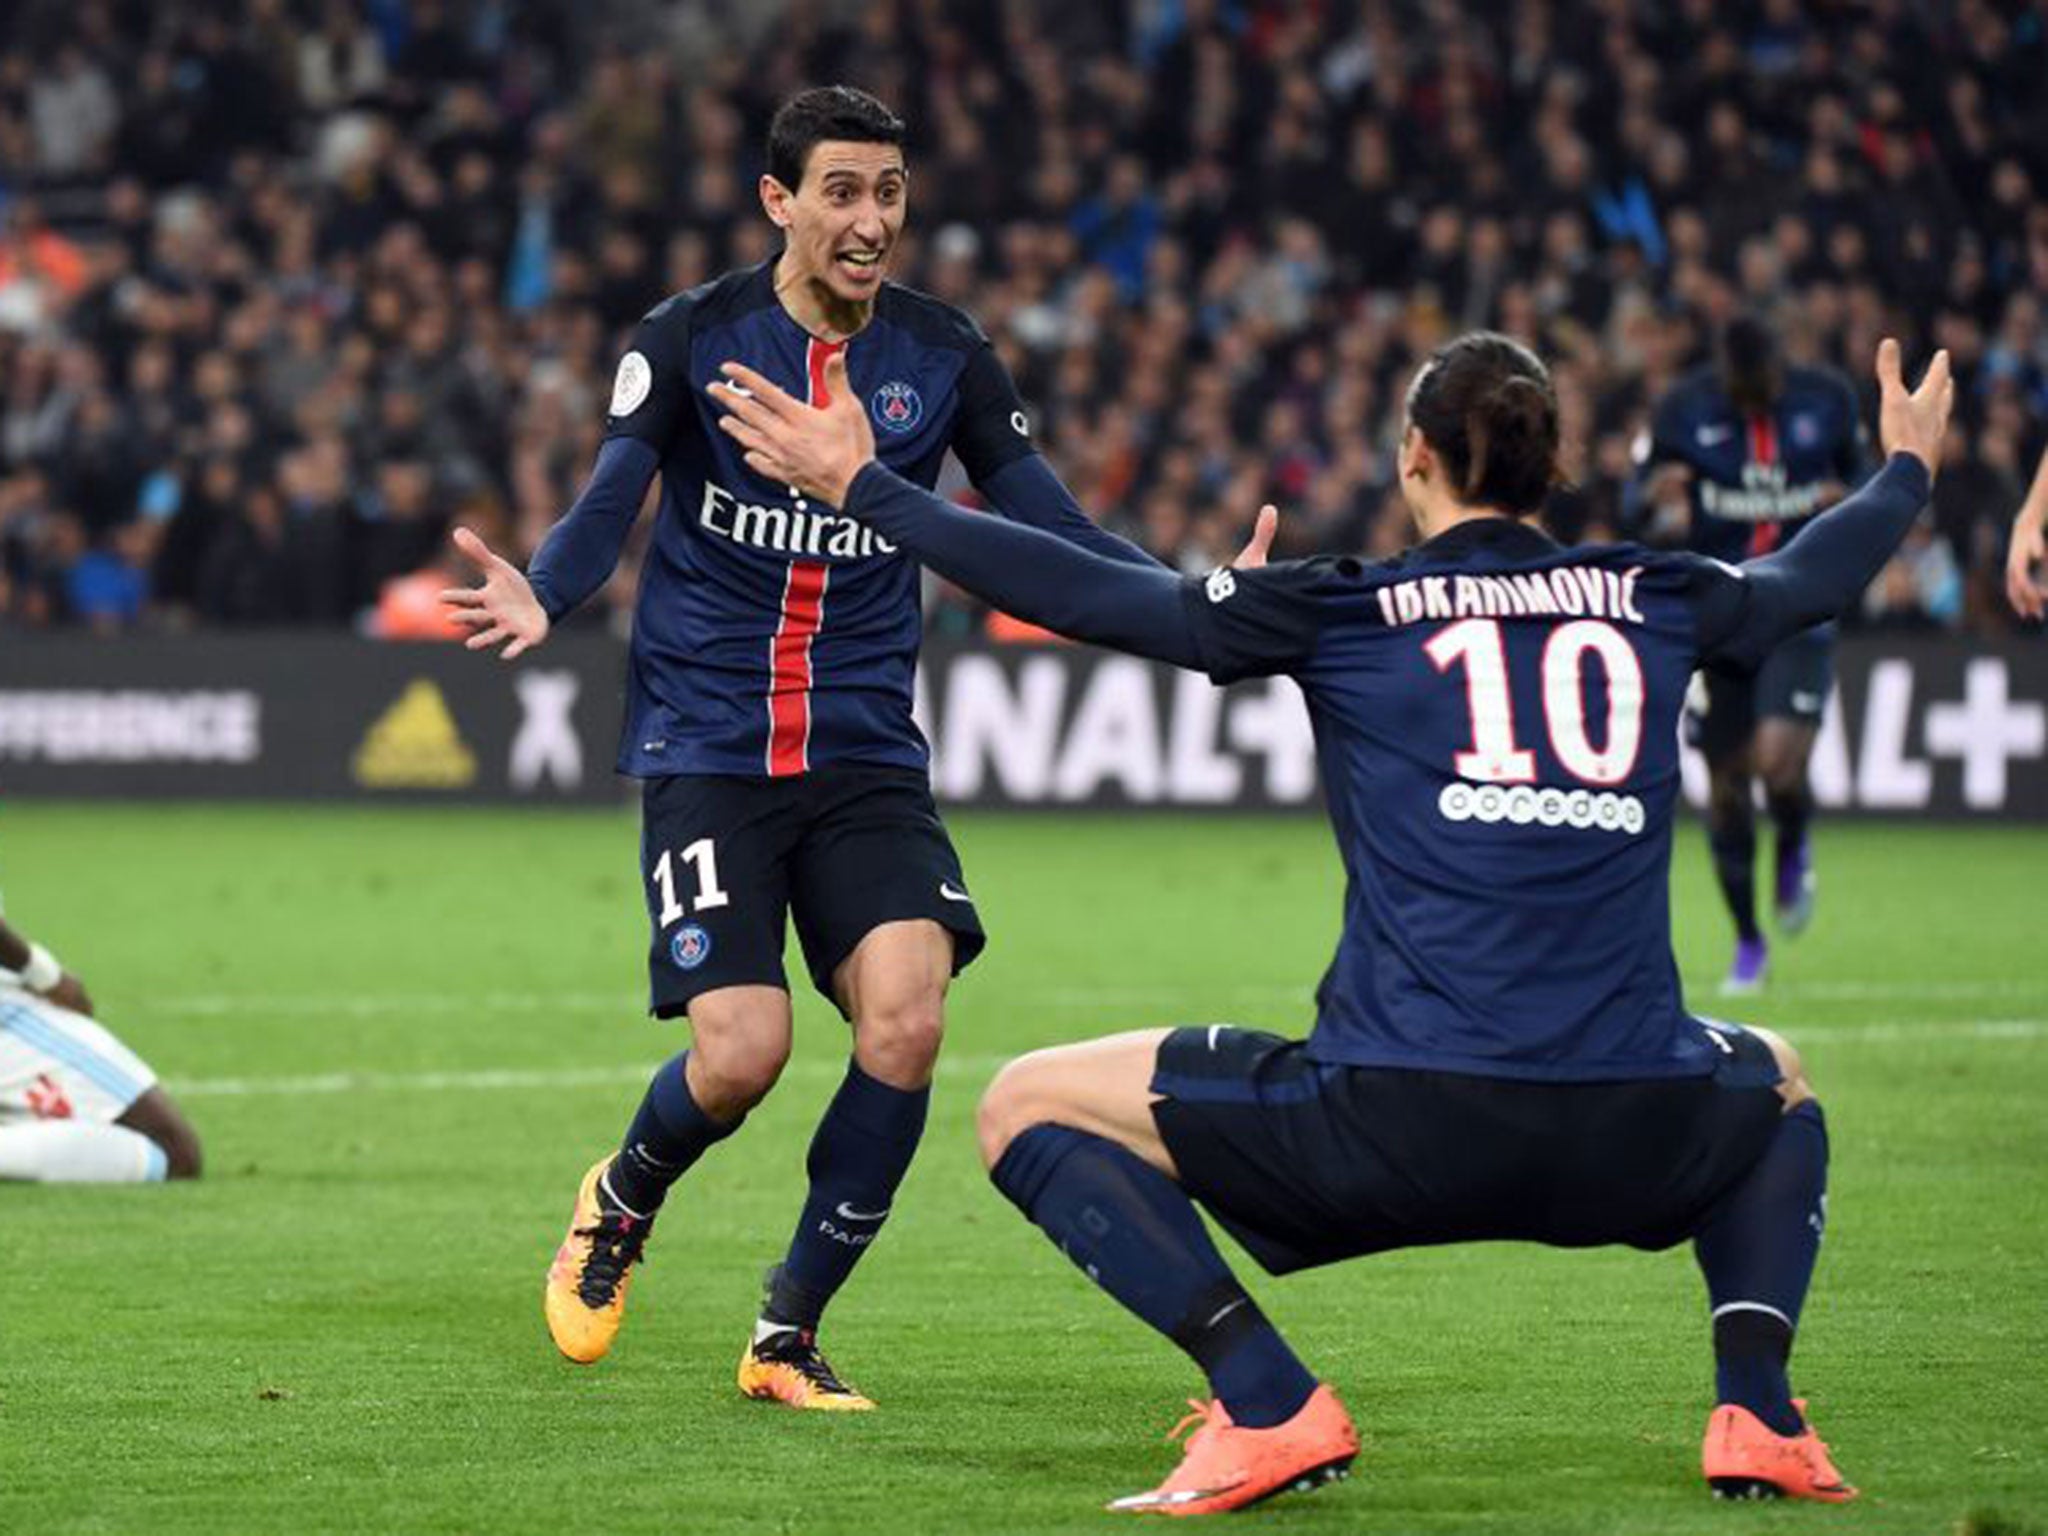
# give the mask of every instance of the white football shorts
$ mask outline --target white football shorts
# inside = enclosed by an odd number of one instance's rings
[[[158,1081],[152,1070],[100,1023],[14,985],[0,982],[0,1124],[19,1119],[76,1119],[95,1122],[113,1122]]]

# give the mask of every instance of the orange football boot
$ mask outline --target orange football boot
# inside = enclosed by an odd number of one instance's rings
[[[1722,1403],[1711,1413],[1702,1448],[1702,1470],[1716,1498],[1745,1499],[1792,1498],[1845,1503],[1858,1495],[1833,1466],[1828,1449],[1805,1418],[1805,1399],[1793,1400],[1805,1427],[1798,1436],[1778,1435],[1746,1408]]]
[[[1201,1515],[1239,1509],[1286,1491],[1307,1491],[1345,1476],[1360,1446],[1358,1434],[1340,1400],[1328,1385],[1319,1385],[1301,1409],[1285,1423],[1260,1430],[1235,1425],[1223,1403],[1189,1400],[1194,1411],[1167,1436],[1172,1441],[1192,1425],[1199,1425],[1188,1439],[1180,1466],[1157,1489],[1112,1501],[1108,1510],[1181,1516]]]
[[[751,1342],[740,1362],[737,1374],[738,1388],[751,1399],[778,1401],[794,1408],[827,1411],[872,1411],[877,1404],[841,1380],[818,1349],[814,1330],[787,1328],[776,1330]]]
[[[590,1168],[581,1182],[568,1231],[548,1272],[545,1293],[545,1313],[551,1336],[563,1355],[580,1364],[594,1363],[606,1354],[621,1323],[632,1266],[639,1261],[653,1220],[633,1215],[600,1198],[600,1178],[613,1161],[608,1155]]]

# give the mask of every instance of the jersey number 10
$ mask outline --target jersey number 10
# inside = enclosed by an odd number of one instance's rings
[[[1645,694],[1642,666],[1632,644],[1611,624],[1598,620],[1575,620],[1551,631],[1541,658],[1541,702],[1550,745],[1558,761],[1581,782],[1598,786],[1622,783],[1634,767],[1641,742]],[[1535,754],[1518,742],[1505,645],[1497,619],[1470,618],[1448,625],[1429,639],[1424,650],[1440,673],[1464,665],[1473,745],[1455,756],[1454,768],[1461,778],[1488,783],[1530,783],[1536,780]],[[1585,714],[1584,668],[1589,654],[1597,658],[1606,679],[1607,716],[1599,745],[1595,747]]]

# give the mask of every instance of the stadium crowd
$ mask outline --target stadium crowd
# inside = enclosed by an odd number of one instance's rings
[[[1863,391],[1880,334],[1952,349],[1960,381],[1957,421],[1930,517],[1865,600],[1869,623],[1992,628],[2012,622],[1997,589],[2004,534],[2048,430],[2048,25],[2035,5],[1891,0],[1527,0],[1481,8],[1434,0],[902,0],[525,5],[513,0],[17,0],[0,15],[0,627],[346,624],[393,636],[435,631],[451,519],[525,554],[570,501],[593,456],[621,338],[661,296],[774,252],[754,191],[768,114],[801,85],[843,79],[878,92],[911,122],[913,235],[895,274],[975,312],[1040,414],[1034,430],[1083,503],[1166,560],[1194,570],[1230,557],[1261,500],[1286,509],[1282,551],[1400,548],[1409,529],[1390,475],[1411,361],[1456,330],[1489,324],[1534,343],[1557,367],[1571,481],[1549,513],[1561,537],[1611,537],[1632,514],[1632,447],[1656,398],[1739,309],[1768,316],[1792,360],[1841,366]],[[933,593],[931,623],[960,632],[981,616],[957,594]],[[631,597],[631,562],[608,591],[614,623]]]

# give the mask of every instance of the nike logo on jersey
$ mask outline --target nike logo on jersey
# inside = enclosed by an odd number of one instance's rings
[[[1724,424],[1703,424],[1696,429],[1696,442],[1703,447],[1714,447],[1731,439],[1734,433],[1734,427]]]
[[[850,1221],[870,1221],[879,1222],[889,1215],[891,1207],[885,1207],[876,1212],[861,1212],[845,1202],[840,1202],[836,1207],[836,1212],[842,1219]]]
[[[1804,713],[1817,712],[1822,708],[1824,701],[1821,695],[1805,691],[1793,691],[1790,696],[1790,701],[1793,708]]]
[[[953,886],[948,882],[942,880],[939,885],[939,894],[946,900],[962,903],[971,903],[972,899],[968,893]]]

